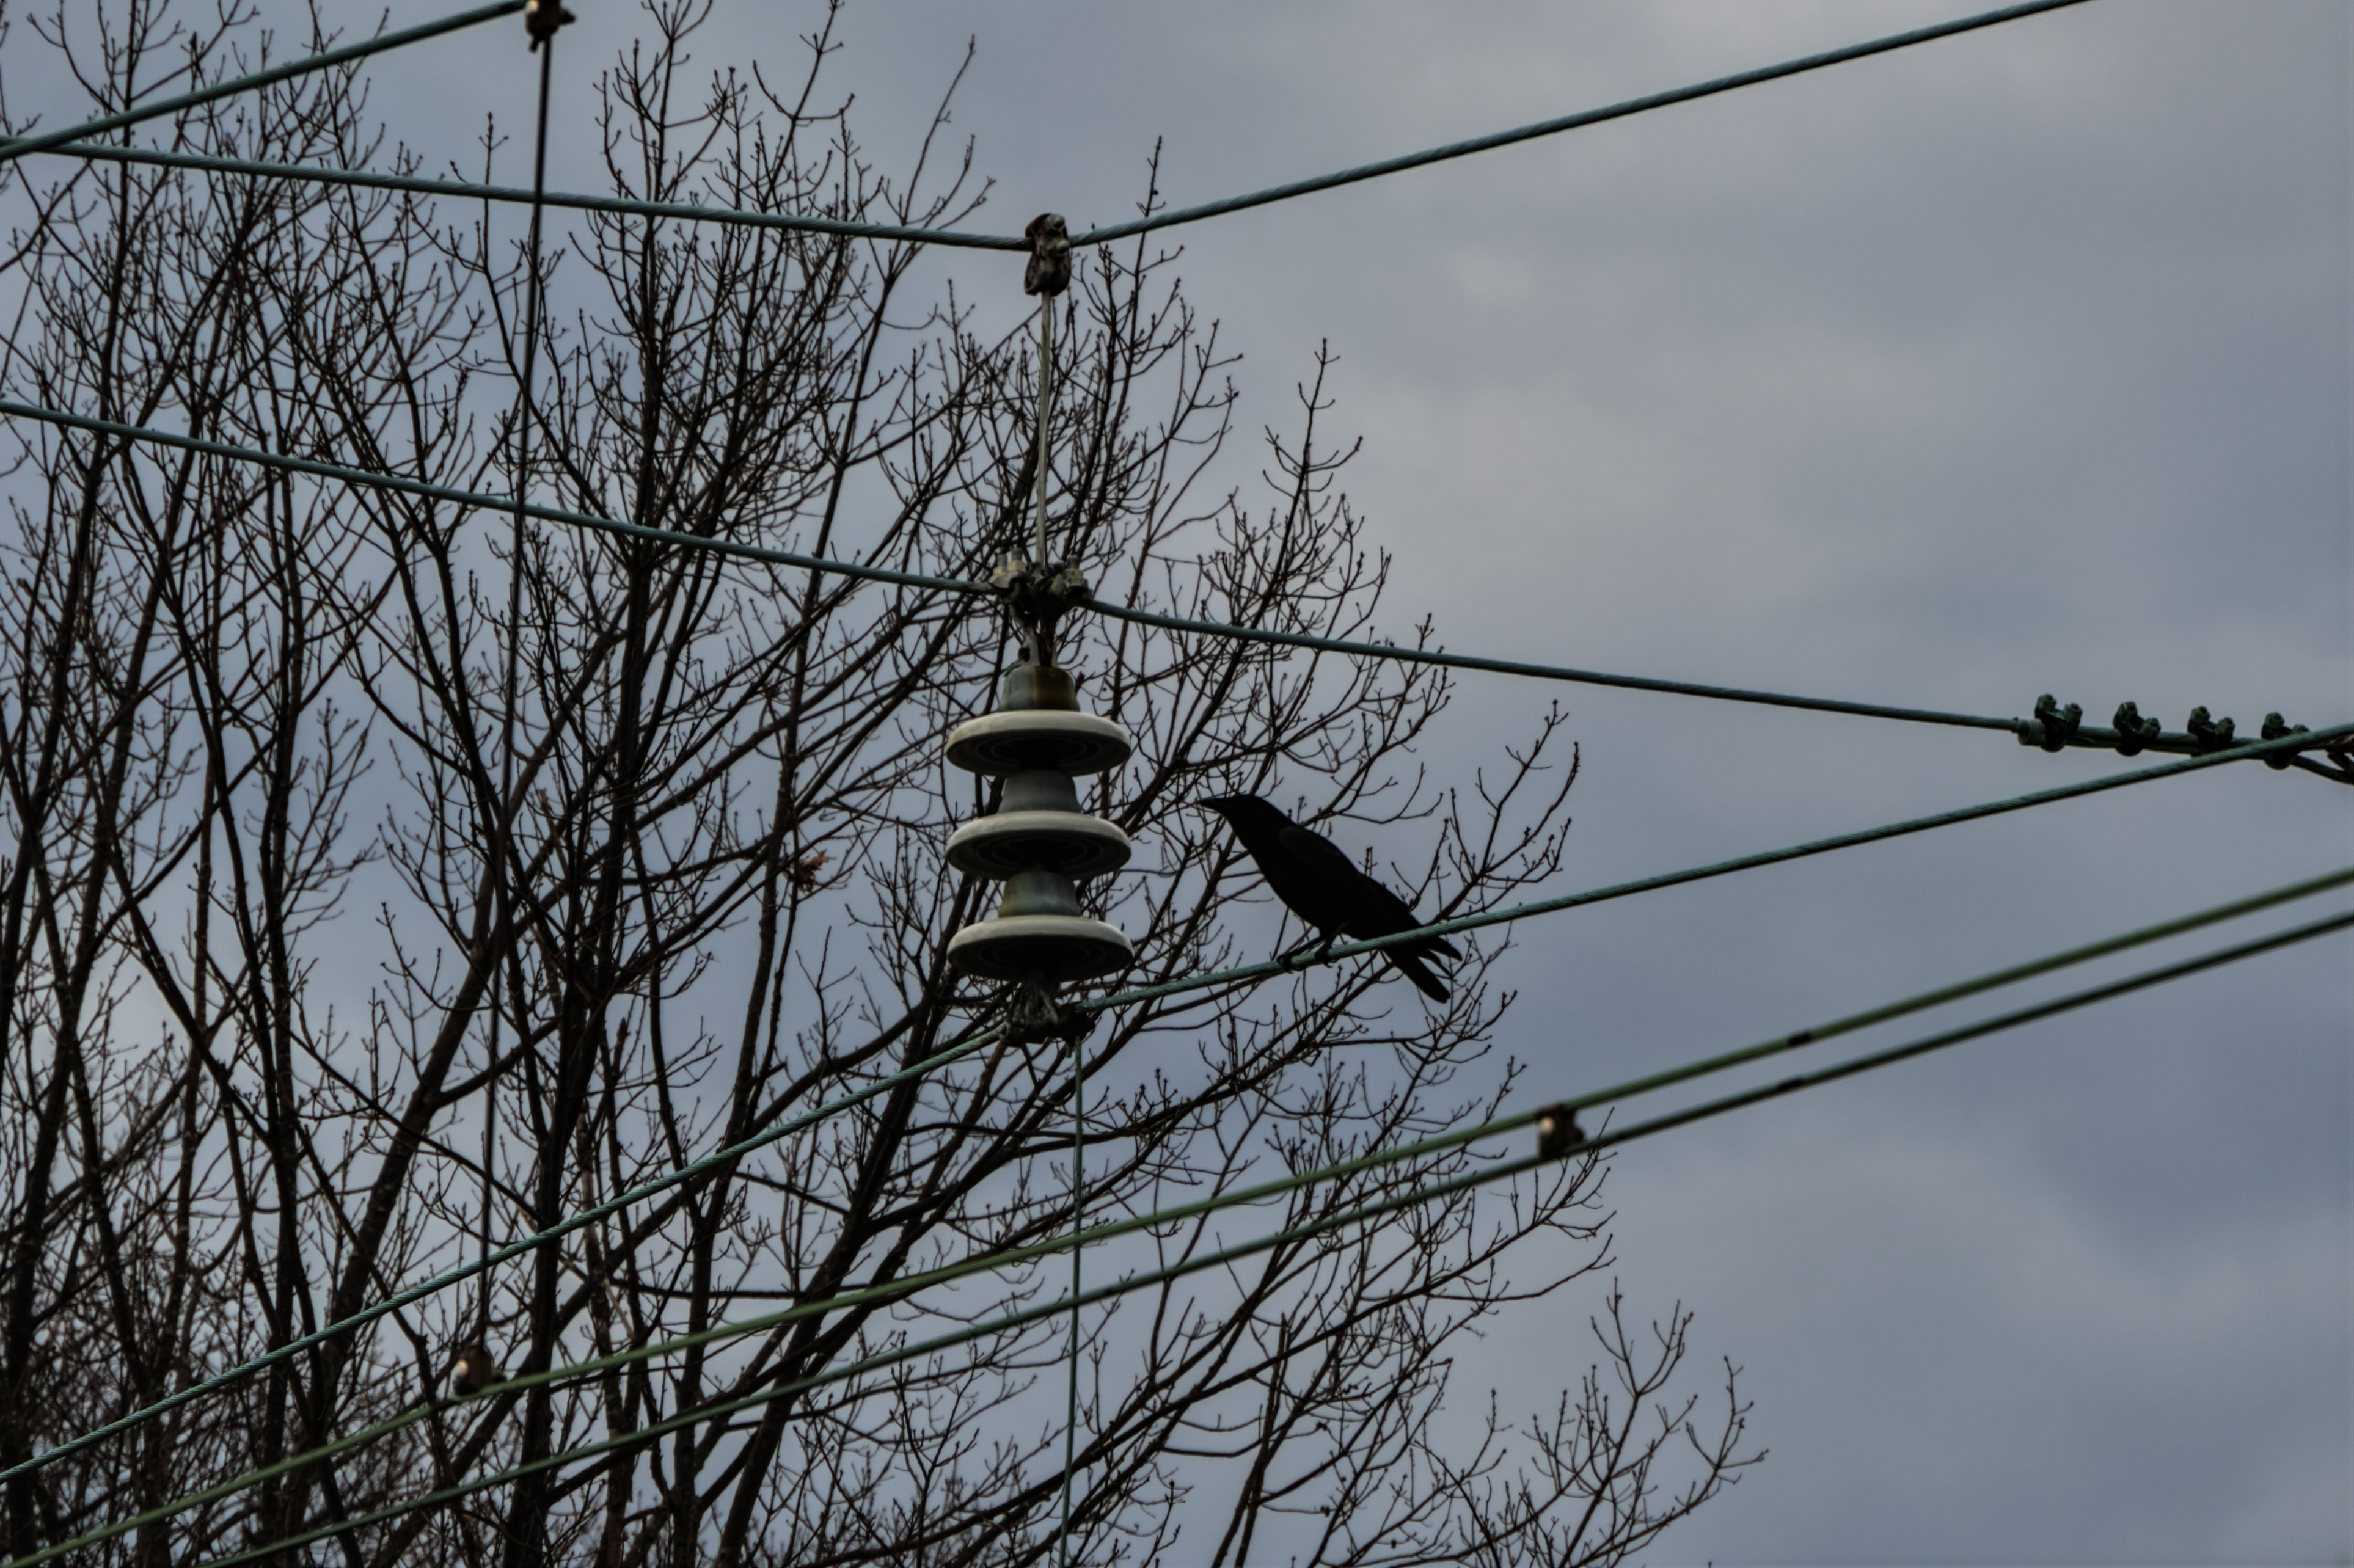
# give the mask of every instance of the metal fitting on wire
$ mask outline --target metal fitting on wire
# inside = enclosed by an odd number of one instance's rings
[[[1072,277],[1072,246],[1066,219],[1060,214],[1046,212],[1034,218],[1023,232],[1031,244],[1031,255],[1024,272],[1024,292],[1030,295],[1058,296],[1066,290]]]
[[[2063,749],[2080,730],[2083,712],[2081,705],[2073,703],[2062,706],[2057,704],[2052,694],[2048,693],[2038,696],[2033,718],[2017,722],[2016,732],[2020,745],[2039,747],[2048,753],[2056,753]]]
[[[2309,733],[2308,726],[2289,726],[2280,712],[2272,712],[2265,715],[2260,731],[2260,738],[2269,741],[2295,735]],[[2294,753],[2285,751],[2267,755],[2264,759],[2267,767],[2276,770],[2285,770],[2294,764]]]
[[[2229,717],[2217,720],[2211,718],[2208,709],[2203,705],[2193,708],[2186,723],[2186,731],[2196,744],[2200,753],[2229,749],[2234,743],[2234,721]]]
[[[2137,754],[2159,736],[2162,726],[2158,719],[2143,719],[2135,702],[2127,701],[2120,704],[2113,718],[2113,726],[2116,733],[2115,748],[2120,755],[2130,757]]]
[[[557,0],[530,0],[525,16],[526,30],[530,38],[529,52],[536,52],[544,43],[551,41],[558,30],[578,19]]]

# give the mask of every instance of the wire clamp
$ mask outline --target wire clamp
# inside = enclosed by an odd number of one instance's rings
[[[1538,1113],[1535,1124],[1538,1134],[1538,1153],[1540,1158],[1552,1159],[1566,1154],[1587,1139],[1575,1117],[1576,1106],[1566,1101],[1542,1108]]]
[[[1008,553],[986,578],[990,587],[997,591],[1029,645],[1032,662],[1043,665],[1054,662],[1055,625],[1071,609],[1092,602],[1092,589],[1082,569],[1071,561],[1038,563],[1022,553]]]
[[[525,17],[526,29],[530,38],[529,52],[536,52],[543,44],[550,42],[560,28],[577,20],[576,16],[563,6],[559,0],[529,0]]]
[[[2158,738],[2163,728],[2159,720],[2142,718],[2134,701],[2120,703],[2113,718],[2113,726],[2116,733],[2115,748],[2119,755],[2129,757],[2140,753],[2148,743]]]
[[[2039,747],[2048,753],[2056,753],[2063,749],[2076,736],[2081,726],[2083,710],[2079,704],[2058,705],[2052,694],[2046,693],[2037,699],[2032,718],[2014,722],[2014,729],[2020,745]]]
[[[1037,215],[1023,231],[1031,245],[1031,256],[1025,267],[1023,285],[1026,295],[1059,296],[1066,290],[1072,277],[1072,246],[1066,219],[1059,214],[1049,212]]]
[[[2285,738],[2290,736],[2309,733],[2309,726],[2288,725],[2280,712],[2272,712],[2265,715],[2260,731],[2260,738],[2269,741]],[[2285,770],[2293,765],[2295,753],[2285,750],[2268,755],[2264,758],[2266,765],[2274,770]]]
[[[2202,705],[2193,708],[2186,723],[2186,731],[2192,739],[2200,754],[2228,749],[2234,745],[2234,722],[2230,716],[2219,720],[2211,719],[2209,709]]]

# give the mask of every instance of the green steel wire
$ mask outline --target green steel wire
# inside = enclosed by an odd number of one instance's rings
[[[2083,4],[2084,0],[2035,0],[1474,138],[1181,209],[1172,209],[1089,230],[1073,238],[1075,246],[1096,245],[1274,203],[1676,105]],[[525,203],[530,195],[514,187],[149,150],[62,144],[90,127],[36,140],[42,145],[8,144],[0,157],[35,151],[260,177],[354,185],[476,200]],[[803,231],[962,248],[1025,251],[1031,247],[1023,238],[618,197],[549,193],[548,204],[572,209]]]
[[[1391,937],[1336,946],[1330,954],[1285,963],[1261,962],[1073,1001],[1074,1010],[1092,1012],[1199,990],[1287,973],[1310,964],[1335,963],[1397,943],[1459,933],[1707,879],[2254,758],[2354,733],[2350,725],[2306,735],[2287,736],[2148,768],[1583,892],[1439,922]],[[554,1239],[848,1108],[896,1085],[960,1059],[996,1037],[992,1031],[659,1178],[542,1232],[518,1239],[474,1264],[463,1264],[379,1303],[34,1457],[0,1474],[0,1484],[32,1471],[335,1336],[340,1335]]]
[[[996,590],[981,582],[875,567],[627,522],[378,472],[0,399],[0,415],[132,440],[493,512],[521,511],[536,519],[763,563],[970,596],[996,598]],[[1490,658],[1389,643],[1364,642],[1172,616],[1134,607],[1097,602],[1088,608],[1109,618],[1181,632],[1407,663],[1906,722],[2020,733],[2031,721],[1830,699]],[[2200,754],[2205,744],[2187,734],[2166,732],[2142,742],[2146,751]],[[2327,734],[2297,736],[2296,745],[2264,753],[2320,747]],[[2094,729],[2068,743],[2102,747]]]
[[[1298,1190],[1450,1150],[1524,1128],[1547,1110],[1609,1104],[1700,1078],[2050,973],[2353,885],[2354,868],[2309,878],[1860,1012],[1814,1027],[1596,1090],[1539,1109],[1521,1112],[1215,1196],[1097,1226],[1090,1230],[949,1265],[586,1361],[513,1379],[497,1388],[504,1393],[589,1376],[703,1345],[769,1330],[845,1308],[886,1303],[964,1277],[1037,1262],[1055,1254],[1280,1197]],[[436,1406],[419,1404],[397,1416],[116,1525],[47,1551],[78,1549],[233,1494],[273,1477],[377,1440],[426,1417]],[[1859,1061],[1893,1060],[2023,1022],[2228,960],[2211,955],[1944,1034]],[[1847,1065],[1709,1104],[1726,1109],[1788,1091],[1793,1085],[1849,1075],[1861,1068]],[[2243,956],[2305,938],[2291,933],[2226,952]],[[1646,1135],[1630,1129],[1580,1145],[1581,1152]],[[1689,1111],[1641,1125],[1657,1131],[1699,1118]],[[2298,930],[2317,937],[2354,917],[2338,916]],[[1098,1298],[1077,1290],[1055,1308],[1073,1311]]]
[[[973,595],[994,595],[985,584],[823,558],[711,536],[700,535],[445,486],[400,476],[215,441],[0,399],[0,416],[24,418],[342,482],[497,513],[510,513],[517,508],[535,519],[754,561],[883,582]]]
[[[84,151],[66,144],[176,112],[182,110],[255,90],[403,46],[416,43],[524,11],[528,0],[501,0],[496,4],[302,58],[274,67],[46,133],[0,140],[0,164],[34,153],[63,150],[80,155]]]
[[[2354,912],[2329,917],[1805,1074],[1708,1102],[1580,1141],[1562,1152],[1505,1160],[1152,1271],[1129,1276],[1074,1298],[1025,1308],[927,1340],[885,1351],[800,1379],[666,1418],[649,1425],[350,1519],[331,1521],[297,1535],[215,1560],[219,1568],[253,1561],[340,1532],[368,1526],[466,1497],[533,1473],[643,1444],[685,1427],[740,1413],[777,1399],[945,1351],[1170,1281],[1522,1174],[1558,1159],[1583,1157],[1797,1092],[1815,1087],[2354,927]],[[1527,1125],[1543,1112],[1532,1111],[1492,1125],[1498,1128]],[[512,1392],[535,1380],[516,1380],[497,1389]],[[583,1375],[598,1362],[567,1369],[568,1375]],[[43,1557],[21,1559],[27,1568]]]
[[[1342,944],[1312,959],[1271,960],[1137,988],[1105,998],[1076,1001],[1071,1006],[1088,1012],[1288,972],[1316,963],[1335,962],[1387,948],[1452,935],[1901,837],[2286,751],[2300,746],[2354,738],[2354,723],[2286,736],[1929,815],[1583,892],[1438,921],[1390,936]]]
[[[307,184],[345,186],[472,201],[525,204],[532,198],[528,189],[435,177],[265,161],[151,148],[79,143],[40,150],[81,159]],[[1029,241],[1020,238],[711,206],[576,193],[547,192],[543,205],[569,210],[945,246],[1028,252]],[[13,145],[0,138],[0,150]]]
[[[2001,8],[1572,114],[1214,202],[1096,228],[1074,238],[1074,244],[1095,244],[1278,202],[1686,102],[2078,5],[2084,0],[2036,0]]]
[[[2312,748],[2354,734],[2353,725],[2265,741],[1952,811],[1608,887],[1443,922],[1400,936],[1336,947],[1326,961],[1336,961],[1428,935],[1447,935],[2061,800],[2228,762]],[[0,400],[2,414],[476,507],[504,511],[518,504],[514,498],[488,496],[416,481]],[[980,584],[823,559],[537,505],[524,505],[526,514],[546,520],[822,571],[970,594],[990,592]],[[0,1473],[3,1483],[375,1318],[474,1274],[470,1265],[173,1395]],[[1284,972],[1288,966],[1262,962],[1076,1003],[1089,1011]],[[1205,634],[1292,641],[1293,635],[1154,616],[1153,622]],[[1335,644],[1340,651],[1368,657],[1469,663],[1461,656],[1368,644]],[[612,1202],[617,1207],[693,1177],[744,1150],[725,1150]],[[1834,706],[1820,700],[1653,683],[1659,689],[1814,707]],[[590,1222],[585,1218],[511,1244],[488,1260],[493,1265]],[[1569,680],[1591,679],[1593,673],[1484,661],[1493,668]],[[896,1076],[808,1115],[817,1119],[860,1102]],[[906,1070],[908,1075],[926,1073],[981,1046],[980,1041]],[[754,1149],[810,1123],[797,1118],[745,1146]],[[1847,709],[1898,717],[1911,713],[1849,705]]]
[[[0,1474],[0,1484],[16,1479],[334,1338],[349,1332],[479,1274],[774,1143],[909,1081],[928,1075],[994,1043],[1003,1031],[994,1025],[963,1044],[938,1053],[801,1114],[784,1120],[561,1221],[357,1311],[33,1457]]]

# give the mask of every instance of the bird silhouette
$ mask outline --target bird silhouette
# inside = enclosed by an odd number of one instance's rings
[[[1277,897],[1319,936],[1281,957],[1287,959],[1318,944],[1326,954],[1343,935],[1362,941],[1413,929],[1424,923],[1403,899],[1358,868],[1345,853],[1321,834],[1296,823],[1270,802],[1249,794],[1204,800],[1199,804],[1220,814],[1230,825]],[[1428,966],[1438,958],[1459,959],[1458,950],[1443,939],[1436,937],[1380,949],[1381,955],[1433,1001],[1447,1001],[1449,991]]]

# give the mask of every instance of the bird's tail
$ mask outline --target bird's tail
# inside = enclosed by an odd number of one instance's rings
[[[1383,955],[1394,967],[1406,975],[1422,992],[1432,1000],[1443,1003],[1449,1000],[1449,990],[1430,969],[1418,950],[1411,948],[1393,948],[1383,949]]]

